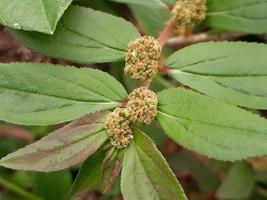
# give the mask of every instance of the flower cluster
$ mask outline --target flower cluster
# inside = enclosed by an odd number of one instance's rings
[[[152,91],[144,87],[142,87],[135,89],[128,97],[128,102],[126,106],[130,117],[130,120],[134,122],[147,124],[151,124],[152,121],[157,114],[157,106],[158,102],[156,94]]]
[[[128,97],[128,101],[125,108],[117,108],[109,114],[105,123],[105,127],[107,131],[111,141],[112,145],[119,149],[124,148],[128,145],[133,138],[132,132],[130,127],[130,123],[134,122],[135,123],[139,123],[150,124],[153,120],[157,113],[157,104],[158,102],[156,94],[152,91],[144,87],[141,87],[134,90]]]
[[[159,61],[161,53],[161,48],[158,42],[153,37],[147,36],[143,36],[129,43],[128,48],[125,59],[126,63],[125,69],[125,73],[134,79],[140,80],[143,81],[151,79],[157,74],[159,65]]]
[[[177,27],[191,27],[200,22],[204,20],[206,16],[206,11],[207,9],[206,4],[206,0],[177,0],[177,2],[171,13],[172,19],[175,23],[176,23]]]
[[[128,118],[127,117],[127,110],[124,109],[126,108],[116,108],[114,111],[109,114],[105,123],[105,127],[107,131],[111,141],[111,144],[119,149],[126,147],[129,144],[133,137]]]

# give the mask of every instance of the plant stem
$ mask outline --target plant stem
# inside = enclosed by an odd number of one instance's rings
[[[170,20],[165,28],[163,29],[158,38],[158,41],[161,47],[163,47],[169,39],[173,34],[174,30],[175,30],[176,26],[175,22],[172,20]]]
[[[150,79],[145,81],[142,83],[142,86],[148,88],[148,90],[152,82],[152,79]]]
[[[191,37],[193,33],[193,28],[192,27],[182,26],[181,26],[179,30],[180,31],[180,35],[182,35],[182,37],[187,38],[187,37]]]
[[[30,133],[30,132],[23,128],[18,127],[14,127],[7,125],[0,125],[0,136],[11,137],[18,139],[18,140],[22,140],[28,143],[34,142],[33,141],[33,137]]]
[[[41,198],[27,191],[12,183],[0,176],[0,185],[2,186],[8,190],[9,190],[26,199],[31,200],[42,200]]]
[[[230,40],[234,40],[239,37],[247,35],[244,33],[223,33],[219,34],[205,33],[200,33],[198,34],[197,34],[187,37],[180,36],[171,38],[167,41],[166,45],[173,46],[185,46],[201,42],[212,41],[221,41]]]

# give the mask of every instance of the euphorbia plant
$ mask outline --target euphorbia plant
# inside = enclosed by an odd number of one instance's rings
[[[142,124],[150,125],[154,118],[173,140],[185,147],[212,158],[227,161],[241,160],[267,154],[267,121],[261,117],[237,106],[258,109],[267,109],[266,78],[267,46],[262,44],[239,42],[213,42],[197,44],[175,52],[162,64],[161,51],[174,29],[179,29],[184,34],[189,35],[195,25],[206,17],[209,24],[218,24],[224,29],[235,27],[219,24],[223,23],[237,23],[239,19],[230,19],[224,16],[225,11],[230,13],[258,5],[257,1],[242,1],[237,0],[225,1],[224,10],[216,10],[221,1],[211,0],[207,3],[203,0],[178,0],[172,12],[172,16],[157,40],[149,36],[141,36],[130,23],[114,16],[87,8],[70,6],[58,24],[54,35],[45,35],[40,33],[11,30],[15,37],[34,50],[53,57],[83,63],[98,63],[116,61],[125,59],[125,74],[140,81],[141,86],[132,91],[129,95],[121,84],[109,74],[95,69],[79,68],[49,64],[23,63],[0,64],[0,119],[9,122],[26,125],[48,125],[74,121],[48,135],[40,140],[2,158],[0,165],[12,169],[48,172],[65,169],[88,159],[83,165],[72,189],[72,196],[90,189],[96,189],[106,192],[121,172],[121,189],[125,199],[186,199],[184,192],[164,158],[152,141],[139,127]],[[179,88],[167,89],[157,93],[150,90],[150,84],[158,72],[163,72],[183,84],[203,93]],[[51,33],[58,18],[48,16],[49,28],[32,24],[35,30]],[[236,30],[261,33],[265,31],[257,22],[255,26],[242,27],[236,26]],[[19,21],[11,27],[33,30],[25,21]],[[9,12],[0,14],[1,23],[10,26]],[[0,2],[0,7],[14,6],[13,0],[5,3]],[[62,15],[62,9],[54,9],[58,16]],[[141,5],[143,1],[129,1]],[[70,1],[66,1],[63,6],[69,5]]]

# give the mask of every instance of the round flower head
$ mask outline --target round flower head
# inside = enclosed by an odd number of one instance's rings
[[[157,114],[157,106],[158,102],[156,94],[152,91],[144,87],[142,87],[135,89],[128,97],[128,101],[126,107],[128,111],[129,115],[129,119],[134,122],[149,124],[153,121],[154,118]]]
[[[116,108],[114,111],[109,114],[105,123],[105,129],[106,129],[111,141],[111,144],[117,148],[119,149],[127,147],[133,137],[131,129],[129,125],[130,122],[129,121],[127,118],[127,112],[125,108]]]
[[[185,26],[187,27],[191,27],[200,22],[204,20],[206,16],[206,11],[207,9],[206,4],[206,0],[177,0],[177,2],[171,13],[172,18],[175,22],[177,25],[177,27]]]
[[[126,74],[135,79],[143,81],[148,80],[152,78],[157,74],[158,70],[159,61],[161,53],[161,48],[158,42],[152,37],[148,36],[144,36],[139,38],[138,38],[128,44],[128,52],[127,50],[125,61],[126,61],[125,72]]]

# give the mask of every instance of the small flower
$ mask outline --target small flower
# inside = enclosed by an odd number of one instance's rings
[[[111,144],[117,148],[120,149],[127,147],[130,142],[133,138],[132,132],[130,127],[129,125],[130,121],[128,119],[126,115],[127,111],[125,108],[116,108],[114,111],[109,114],[105,123],[105,129],[106,129],[111,141]]]
[[[176,22],[178,28],[183,26],[187,27],[191,27],[200,22],[204,20],[206,16],[206,11],[207,9],[206,4],[206,0],[177,0],[177,2],[171,13],[172,19],[173,20]]]
[[[158,102],[156,94],[152,91],[144,87],[142,87],[135,89],[128,97],[128,101],[126,107],[128,111],[130,117],[129,118],[131,121],[141,123],[148,124],[146,125],[151,124],[154,118],[157,114],[157,106]]]
[[[148,80],[152,78],[157,74],[158,70],[159,61],[161,53],[161,48],[157,41],[153,37],[147,36],[143,36],[129,43],[128,47],[128,51],[127,51],[125,60],[126,62],[125,70],[124,70],[126,74],[135,79],[143,81]]]

